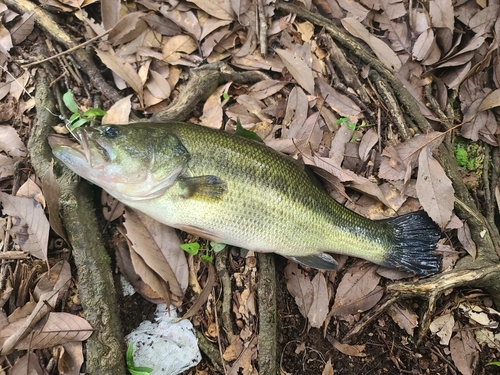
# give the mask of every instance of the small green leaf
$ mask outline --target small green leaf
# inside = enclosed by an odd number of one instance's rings
[[[226,244],[219,243],[212,241],[211,240],[210,245],[212,250],[216,253],[217,253],[223,250],[226,246]]]
[[[261,143],[264,143],[262,139],[254,132],[243,128],[238,117],[236,124],[236,130],[235,134],[243,137],[257,141]]]
[[[207,254],[201,256],[201,260],[207,262],[213,262],[213,258],[209,255],[205,255]]]
[[[180,246],[183,250],[189,254],[194,255],[198,254],[200,248],[200,244],[196,242],[191,243],[181,244]]]
[[[73,113],[77,113],[79,112],[79,108],[78,105],[74,99],[74,97],[71,91],[69,89],[63,96],[63,101],[68,109]]]
[[[487,366],[491,365],[498,366],[500,367],[500,362],[496,361],[494,362],[490,362],[485,365]]]
[[[342,117],[336,120],[337,125],[338,124],[344,124],[348,130],[354,131],[356,127],[356,124],[350,122],[349,118],[345,117]]]
[[[86,123],[88,122],[88,120],[84,118],[80,118],[80,119],[74,122],[71,122],[69,126],[70,131],[72,131],[80,127]]]
[[[223,92],[222,97],[224,100],[229,98],[229,94],[228,93],[224,93]]]
[[[356,124],[354,123],[345,123],[346,128],[352,131],[354,131],[356,128]]]
[[[83,114],[83,115],[87,117],[93,117],[102,116],[106,115],[107,112],[99,108],[92,108],[88,110]]]
[[[80,118],[81,118],[81,115],[78,113],[73,113],[71,117],[70,117],[68,121],[71,123],[75,121]]]

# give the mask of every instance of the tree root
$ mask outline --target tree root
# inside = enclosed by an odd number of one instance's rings
[[[121,375],[125,373],[123,350],[122,345],[123,341],[113,282],[109,265],[109,258],[99,236],[100,231],[95,218],[88,184],[84,182],[79,183],[79,178],[56,162],[56,176],[61,189],[61,215],[67,229],[72,251],[78,271],[78,288],[84,312],[84,317],[91,325],[95,331],[86,342],[86,374],[100,374]],[[50,112],[57,112],[54,99],[49,86],[49,77],[44,73],[50,71],[48,66],[44,71],[40,70],[36,78],[37,82],[36,99],[37,117],[30,136],[28,147],[33,167],[39,177],[43,177],[50,167],[53,157],[47,141],[47,137],[57,119]]]
[[[429,302],[427,310],[424,314],[420,337],[424,336],[427,332],[437,299],[445,292],[453,288],[467,286],[484,287],[491,296],[496,306],[500,307],[500,267],[499,258],[500,236],[490,214],[490,222],[479,212],[464,183],[458,169],[449,140],[447,139],[439,148],[439,153],[436,157],[441,164],[452,181],[455,189],[455,210],[462,219],[468,222],[472,237],[478,248],[478,259],[473,263],[470,257],[463,257],[453,270],[425,279],[414,282],[398,282],[388,286],[387,291],[390,295],[376,308],[365,316],[363,320],[351,331],[343,339],[349,341],[377,316],[393,303],[401,299],[417,296],[427,298]],[[300,17],[326,29],[329,34],[339,43],[374,69],[390,84],[401,104],[405,107],[410,118],[414,120],[422,133],[432,130],[428,122],[421,113],[415,100],[396,76],[384,65],[364,49],[362,45],[353,38],[345,34],[329,20],[317,14],[306,11],[293,4],[287,3],[278,3],[276,8],[295,13]],[[404,127],[401,132],[403,140],[408,136]],[[489,182],[485,177],[485,184]]]
[[[155,114],[150,121],[155,122],[180,121],[187,119],[198,103],[208,98],[217,88],[217,87],[230,81],[241,84],[249,84],[258,82],[270,78],[262,72],[255,71],[245,72],[236,72],[226,64],[222,62],[215,62],[210,64],[201,66],[190,71],[190,77],[186,85],[179,94],[169,106]]]
[[[121,99],[121,95],[111,86],[105,81],[96,65],[88,52],[84,49],[79,49],[77,44],[57,23],[53,21],[49,14],[39,7],[27,0],[4,0],[5,4],[9,7],[16,9],[19,13],[24,14],[32,12],[36,14],[36,23],[46,34],[68,49],[73,50],[72,56],[74,56],[79,68],[83,70],[89,78],[93,86],[111,100],[115,102]]]

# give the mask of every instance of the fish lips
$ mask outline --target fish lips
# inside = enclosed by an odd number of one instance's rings
[[[89,136],[87,131],[83,129],[78,129],[73,133],[78,142],[79,143],[74,142],[69,144],[66,142],[57,143],[53,146],[52,151],[54,155],[76,173],[82,176],[87,176],[90,169],[95,170],[102,170],[109,164],[111,157],[109,152],[106,147],[105,147]]]

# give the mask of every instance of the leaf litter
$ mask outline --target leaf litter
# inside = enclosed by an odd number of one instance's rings
[[[432,156],[444,135],[434,131],[402,143],[391,128],[376,131],[374,126],[359,130],[359,137],[334,121],[345,116],[354,125],[365,122],[375,125],[349,93],[334,86],[326,72],[329,56],[319,49],[310,25],[294,21],[294,15],[277,14],[273,4],[263,2],[271,24],[268,35],[274,35],[278,47],[265,57],[258,54],[254,28],[256,13],[247,2],[178,2],[176,7],[143,0],[125,16],[113,2],[102,0],[101,5],[108,11],[102,21],[106,29],[112,28],[107,43],[101,42],[95,51],[123,89],[129,86],[137,96],[120,104],[116,112],[122,118],[111,123],[125,122],[131,109],[146,109],[169,102],[184,80],[189,67],[197,66],[206,58],[209,62],[227,58],[232,65],[241,69],[260,69],[276,73],[275,80],[263,81],[251,87],[223,85],[211,95],[205,108],[194,115],[195,119],[213,127],[232,127],[239,116],[244,127],[253,130],[264,129],[266,143],[334,176],[346,185],[333,196],[349,197],[351,207],[360,212],[368,212],[380,202],[398,213],[420,204],[443,229],[452,220],[453,188],[442,167]],[[498,33],[496,17],[498,6],[490,5],[482,9],[474,2],[455,4],[446,0],[440,0],[423,7],[411,9],[411,18],[402,2],[312,2],[327,14],[340,19],[346,31],[364,40],[385,65],[398,71],[398,75],[416,98],[428,119],[437,119],[423,102],[424,71],[433,73],[441,91],[458,89],[460,109],[464,115],[460,136],[497,147],[499,128],[495,120],[499,81],[497,42],[487,38]],[[287,287],[297,304],[299,312],[307,321],[307,327],[319,328],[337,316],[349,327],[381,299],[384,291],[378,266],[354,263],[332,279],[322,273],[308,273],[293,263],[285,267]],[[164,299],[184,296],[188,271],[185,254],[179,251],[177,233],[151,235],[153,224],[145,220],[133,222],[125,217],[126,234],[138,231],[129,241],[135,245],[131,251],[143,275],[160,289]],[[235,295],[233,313],[239,318],[241,333],[229,343],[225,356],[233,361],[231,370],[250,374],[255,370],[256,348],[255,329],[254,274],[249,278],[243,276],[248,268],[232,277],[241,289]],[[29,197],[12,203],[12,198],[2,193],[3,213],[12,216],[13,225],[9,230],[20,249],[46,260],[48,225],[42,209],[27,208],[36,205]],[[451,339],[450,355],[461,374],[469,373],[480,346],[472,334],[448,312],[436,332],[443,345]],[[0,129],[0,182],[13,177],[16,162],[26,157],[26,150],[15,128],[2,125]],[[31,34],[33,17],[27,16],[6,31],[0,43],[4,55]],[[398,306],[390,309],[390,316],[410,336],[419,323],[411,307]],[[475,256],[476,248],[465,225],[457,230],[458,246]],[[106,198],[105,216],[109,220],[123,220],[123,208]],[[49,203],[49,217],[52,228],[62,237],[63,228],[56,222],[57,210]],[[52,5],[64,12],[75,12],[74,6],[54,1]],[[346,355],[356,355],[347,344],[331,344]],[[22,100],[22,92],[17,85],[7,94],[16,100]],[[493,66],[493,84],[489,88],[484,67]],[[48,202],[54,202],[54,197],[48,198],[51,184],[45,183],[42,190]],[[23,88],[29,86],[29,72],[18,78]],[[374,21],[384,34],[376,35],[370,32]],[[85,11],[83,16],[89,24],[97,24]],[[449,104],[445,94],[441,98],[442,108]],[[482,335],[498,340],[492,330]],[[32,355],[25,355],[21,360],[32,363]],[[333,141],[325,136],[335,128]],[[132,269],[129,277],[137,277],[138,270]],[[356,350],[361,354],[366,347],[359,345]],[[222,100],[224,93],[235,99]],[[207,308],[206,315],[213,318],[214,314]],[[203,269],[198,262],[194,273]],[[171,250],[161,250],[166,242]],[[177,253],[171,260],[164,255]],[[398,203],[394,199],[394,192],[399,195]],[[350,150],[357,150],[353,159]]]

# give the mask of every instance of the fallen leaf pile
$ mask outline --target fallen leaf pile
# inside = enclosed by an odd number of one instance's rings
[[[269,146],[310,167],[323,179],[327,191],[340,203],[369,219],[384,219],[423,208],[445,233],[437,249],[443,254],[443,271],[452,269],[459,258],[468,254],[473,262],[481,250],[473,240],[468,224],[454,214],[455,189],[438,158],[438,148],[447,137],[454,137],[465,163],[459,170],[479,205],[491,194],[491,216],[499,215],[500,183],[490,189],[483,173],[494,163],[483,156],[499,147],[500,65],[498,50],[500,35],[500,5],[478,1],[433,0],[428,2],[319,0],[301,2],[303,9],[313,11],[311,20],[283,10],[277,1],[182,0],[121,2],[110,0],[71,1],[43,0],[44,7],[60,17],[61,26],[80,43],[98,36],[92,45],[101,68],[109,72],[107,78],[122,93],[123,100],[100,97],[107,112],[102,123],[125,124],[134,116],[147,117],[169,106],[186,86],[193,69],[219,61],[239,72],[261,71],[268,78],[255,83],[241,83],[230,79],[218,83],[189,114],[189,121],[234,133],[238,120],[245,129],[255,132]],[[68,237],[59,217],[59,192],[52,165],[44,176],[36,176],[30,167],[26,145],[34,118],[33,77],[44,70],[37,65],[19,69],[30,52],[18,53],[40,36],[34,12],[20,13],[7,1],[0,4],[0,61],[4,70],[0,87],[0,197],[2,212],[0,283],[0,374],[43,374],[42,362],[36,354],[52,347],[59,374],[79,374],[83,358],[82,343],[94,332],[92,328],[79,314],[81,309],[76,292],[79,277],[71,272]],[[324,353],[305,345],[298,327],[293,327],[297,339],[282,343],[282,373],[332,373],[348,363],[360,374],[365,362],[350,363],[351,357],[374,364],[370,340],[379,339],[394,373],[410,373],[414,367],[433,373],[443,372],[444,365],[464,375],[478,373],[478,359],[482,354],[480,366],[500,357],[499,313],[479,291],[456,292],[444,298],[430,325],[428,357],[399,360],[392,348],[413,353],[412,340],[420,327],[418,306],[412,302],[395,304],[373,322],[378,331],[352,345],[337,339],[361,321],[363,315],[384,302],[385,284],[408,275],[361,261],[340,258],[341,270],[329,273],[310,271],[290,262],[281,276],[296,305],[279,307],[303,323],[303,332],[322,331]],[[184,242],[201,242],[201,255],[215,256],[209,245],[192,235],[186,237],[130,209],[103,193],[103,216],[119,234],[113,239],[117,268],[138,293],[153,303],[166,302],[184,311],[208,340],[218,346],[227,374],[257,374],[259,370],[258,299],[255,286],[259,283],[254,253],[240,255],[229,249],[227,280],[217,283],[213,266],[200,261],[200,255],[187,255],[179,246]],[[59,59],[52,61],[59,77],[52,84],[74,92],[82,113],[93,106],[95,92]],[[365,50],[354,53],[331,38],[329,29],[313,18],[321,15],[334,22],[343,32],[361,43]],[[398,83],[409,92],[428,128],[425,132],[409,119],[407,104],[397,85],[381,73],[384,69],[394,74]],[[226,316],[219,316],[222,285],[232,287]],[[388,326],[399,328],[400,342],[390,343]],[[363,54],[376,57],[381,66],[375,69],[363,59]],[[188,374],[202,374],[213,368],[206,364]],[[71,116],[65,108],[59,108],[63,117]],[[59,51],[49,42],[52,56]],[[68,134],[64,125],[54,130]],[[314,350],[321,354],[306,361]]]

